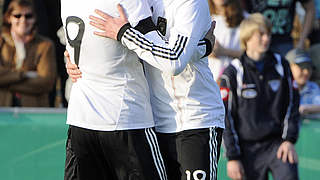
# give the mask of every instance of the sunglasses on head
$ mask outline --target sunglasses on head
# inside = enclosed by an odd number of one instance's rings
[[[31,13],[27,13],[29,14],[13,14],[14,17],[18,19],[20,19],[23,15],[26,19],[30,19],[34,17],[35,16]]]

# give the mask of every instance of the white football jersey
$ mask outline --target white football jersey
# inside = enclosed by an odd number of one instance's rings
[[[95,15],[94,10],[99,9],[113,16],[119,16],[116,6],[119,3],[123,6],[127,14],[130,23],[133,27],[142,19],[151,16],[151,12],[149,7],[145,0],[92,0],[88,1],[70,0],[61,0],[61,15],[67,40],[67,49],[73,62],[77,63],[83,77],[73,84],[68,107],[67,120],[67,124],[89,129],[107,131],[144,128],[150,127],[154,126],[149,96],[149,89],[143,71],[142,65],[139,61],[138,56],[134,52],[129,50],[117,41],[107,38],[96,36],[93,31],[100,31],[89,24],[89,15]]]
[[[153,12],[153,20],[160,31],[161,37],[158,32],[152,31],[144,35],[132,28],[125,31],[121,39],[122,44],[135,51],[141,59],[145,60],[145,69],[150,88],[152,108],[156,124],[156,130],[159,132],[169,133],[192,129],[205,128],[214,126],[224,128],[224,106],[220,94],[219,88],[208,66],[208,61],[207,57],[203,58],[197,51],[200,40],[204,38],[211,25],[211,20],[207,0],[149,0],[149,4]]]

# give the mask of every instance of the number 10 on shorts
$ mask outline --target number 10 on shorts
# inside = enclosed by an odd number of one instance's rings
[[[192,175],[194,180],[201,180],[205,180],[206,176],[206,172],[202,170],[197,170],[192,173],[188,170],[185,171],[185,172],[187,176],[187,180],[191,180],[191,173]],[[200,179],[199,178],[200,175]]]

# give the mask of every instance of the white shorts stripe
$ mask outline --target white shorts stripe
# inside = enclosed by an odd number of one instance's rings
[[[216,180],[217,178],[217,143],[217,133],[214,128],[211,127],[209,133],[210,138],[209,141],[210,151],[209,149],[210,155],[209,154],[210,159],[210,180]]]
[[[165,168],[164,164],[160,151],[157,139],[155,133],[154,133],[152,128],[146,128],[145,131],[146,136],[149,143],[152,154],[154,161],[154,163],[156,167],[161,180],[167,180],[167,177]]]
[[[154,142],[155,140],[157,155],[158,153],[159,162],[161,169],[162,170],[166,180],[167,178],[167,176],[165,167],[164,163],[160,150],[157,139],[156,135],[152,128],[149,128],[150,134],[152,135]]]

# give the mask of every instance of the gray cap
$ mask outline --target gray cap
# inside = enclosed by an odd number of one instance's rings
[[[287,60],[291,63],[297,64],[298,65],[302,68],[313,68],[313,66],[312,61],[310,56],[306,51],[299,49],[292,49],[285,56]]]

